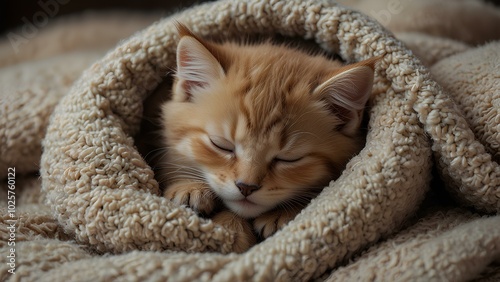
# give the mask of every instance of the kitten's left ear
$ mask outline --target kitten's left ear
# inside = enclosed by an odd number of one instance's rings
[[[341,71],[317,87],[313,92],[316,97],[326,100],[333,113],[345,123],[341,126],[340,131],[348,135],[354,135],[359,128],[361,123],[364,109],[371,95],[374,75],[374,64],[378,58],[364,61],[344,67]]]
[[[177,71],[176,75],[178,79],[175,93],[180,99],[189,101],[197,95],[202,89],[210,87],[214,83],[225,76],[224,70],[220,62],[215,56],[218,52],[213,45],[200,39],[195,35],[186,27],[181,24],[177,25],[181,37],[177,49]]]

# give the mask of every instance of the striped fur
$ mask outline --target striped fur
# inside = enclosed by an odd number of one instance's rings
[[[168,186],[164,195],[180,204],[185,204],[202,213],[210,214],[216,205],[217,198],[230,210],[242,218],[255,218],[254,227],[265,238],[281,226],[270,226],[290,219],[331,180],[338,177],[346,163],[364,145],[359,133],[359,124],[365,104],[371,92],[374,64],[374,60],[347,66],[319,55],[312,55],[284,46],[279,46],[268,43],[253,45],[230,43],[217,44],[203,41],[191,33],[187,28],[179,26],[181,38],[178,49],[178,68],[173,90],[173,99],[162,106],[165,143],[167,150],[162,172]],[[240,182],[258,188],[246,197],[236,183]],[[286,215],[286,220],[277,220]]]

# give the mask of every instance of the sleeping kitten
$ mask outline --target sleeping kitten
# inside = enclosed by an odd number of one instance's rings
[[[247,233],[252,233],[247,219],[253,219],[253,229],[265,239],[293,218],[329,181],[338,177],[348,160],[362,148],[363,142],[359,135],[363,111],[370,96],[373,82],[375,58],[347,66],[318,55],[313,56],[285,46],[278,46],[267,43],[256,45],[229,43],[218,44],[202,40],[182,25],[178,25],[180,40],[177,50],[177,68],[171,101],[162,106],[163,131],[167,153],[161,174],[166,178],[168,185],[163,195],[179,204],[187,205],[200,213],[211,214],[219,200],[229,209],[214,216],[214,221],[235,227]],[[251,234],[243,234],[239,240],[243,250],[255,241]]]

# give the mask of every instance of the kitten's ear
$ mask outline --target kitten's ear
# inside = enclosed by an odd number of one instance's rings
[[[210,87],[211,84],[225,76],[224,70],[220,63],[208,48],[214,49],[213,47],[202,41],[194,35],[184,26],[180,25],[178,27],[181,38],[177,47],[177,71],[176,75],[178,80],[175,91],[175,98],[184,101],[190,101],[202,89]]]
[[[364,109],[371,95],[374,75],[374,64],[378,58],[364,61],[344,67],[341,71],[317,87],[314,91],[314,95],[326,101],[332,111],[343,123],[341,126],[340,131],[348,135],[354,135],[359,128],[361,123]]]

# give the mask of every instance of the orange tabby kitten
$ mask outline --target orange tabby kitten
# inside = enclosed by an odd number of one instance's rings
[[[360,125],[365,105],[370,97],[373,80],[375,59],[346,66],[318,55],[313,56],[285,46],[278,46],[267,43],[252,45],[229,43],[218,44],[205,41],[191,33],[186,27],[178,25],[180,40],[177,51],[177,70],[173,90],[172,100],[162,106],[165,140],[168,152],[162,173],[168,184],[163,195],[179,204],[187,205],[200,213],[211,214],[219,200],[229,209],[214,216],[214,221],[235,226],[244,232],[239,239],[242,251],[255,241],[246,219],[252,219],[253,229],[265,239],[289,221],[331,180],[338,177],[346,162],[364,146],[360,133]]]

